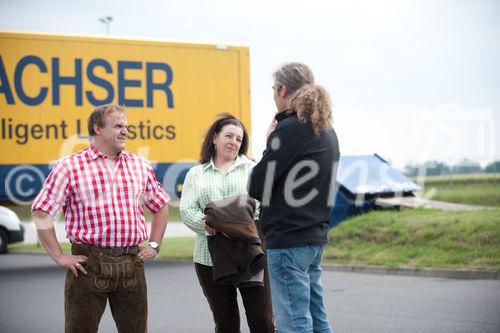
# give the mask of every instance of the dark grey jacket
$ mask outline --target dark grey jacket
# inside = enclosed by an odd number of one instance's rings
[[[254,199],[246,195],[240,195],[209,203],[205,208],[206,224],[218,231],[217,235],[208,237],[208,246],[213,264],[213,278],[215,282],[240,288],[258,286],[263,286],[263,281],[251,280],[252,277],[264,269],[267,263],[265,255],[255,222],[253,218],[256,204]]]

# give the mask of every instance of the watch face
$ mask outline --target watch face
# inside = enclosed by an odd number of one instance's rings
[[[153,242],[149,242],[149,244],[153,249],[157,249],[159,245],[158,244],[157,242],[151,241]]]

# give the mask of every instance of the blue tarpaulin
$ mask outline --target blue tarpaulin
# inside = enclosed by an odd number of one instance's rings
[[[398,195],[411,195],[416,191],[420,190],[420,187],[399,171],[394,168],[377,154],[369,156],[341,156],[339,162],[337,173],[337,183],[338,189],[334,200],[334,209],[330,221],[330,228],[341,222],[344,218],[365,212],[369,210],[373,207],[375,199],[379,197],[392,197]]]

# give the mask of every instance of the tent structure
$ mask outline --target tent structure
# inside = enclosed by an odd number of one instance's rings
[[[333,212],[329,224],[330,228],[335,226],[347,217],[363,213],[374,207],[375,200],[380,197],[412,196],[415,191],[419,191],[420,187],[403,174],[394,168],[386,161],[378,155],[375,154],[371,156],[341,156],[340,159],[337,172],[337,190],[335,195]]]

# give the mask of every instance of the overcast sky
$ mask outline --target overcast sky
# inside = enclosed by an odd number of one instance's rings
[[[276,110],[272,97],[272,72],[282,62],[297,61],[306,63],[313,69],[317,82],[329,90],[334,106],[334,126],[339,136],[342,154],[353,155],[377,153],[402,168],[406,163],[437,159],[453,164],[465,158],[472,159],[484,164],[500,157],[500,0],[488,0],[342,1],[296,0],[278,1],[195,0],[173,1],[94,0],[80,1],[54,0],[0,0],[0,29],[9,30],[104,35],[107,29],[97,18],[109,15],[114,18],[110,27],[112,36],[156,38],[179,41],[246,45],[250,47],[253,143],[255,156],[258,160],[264,147],[267,122]]]

